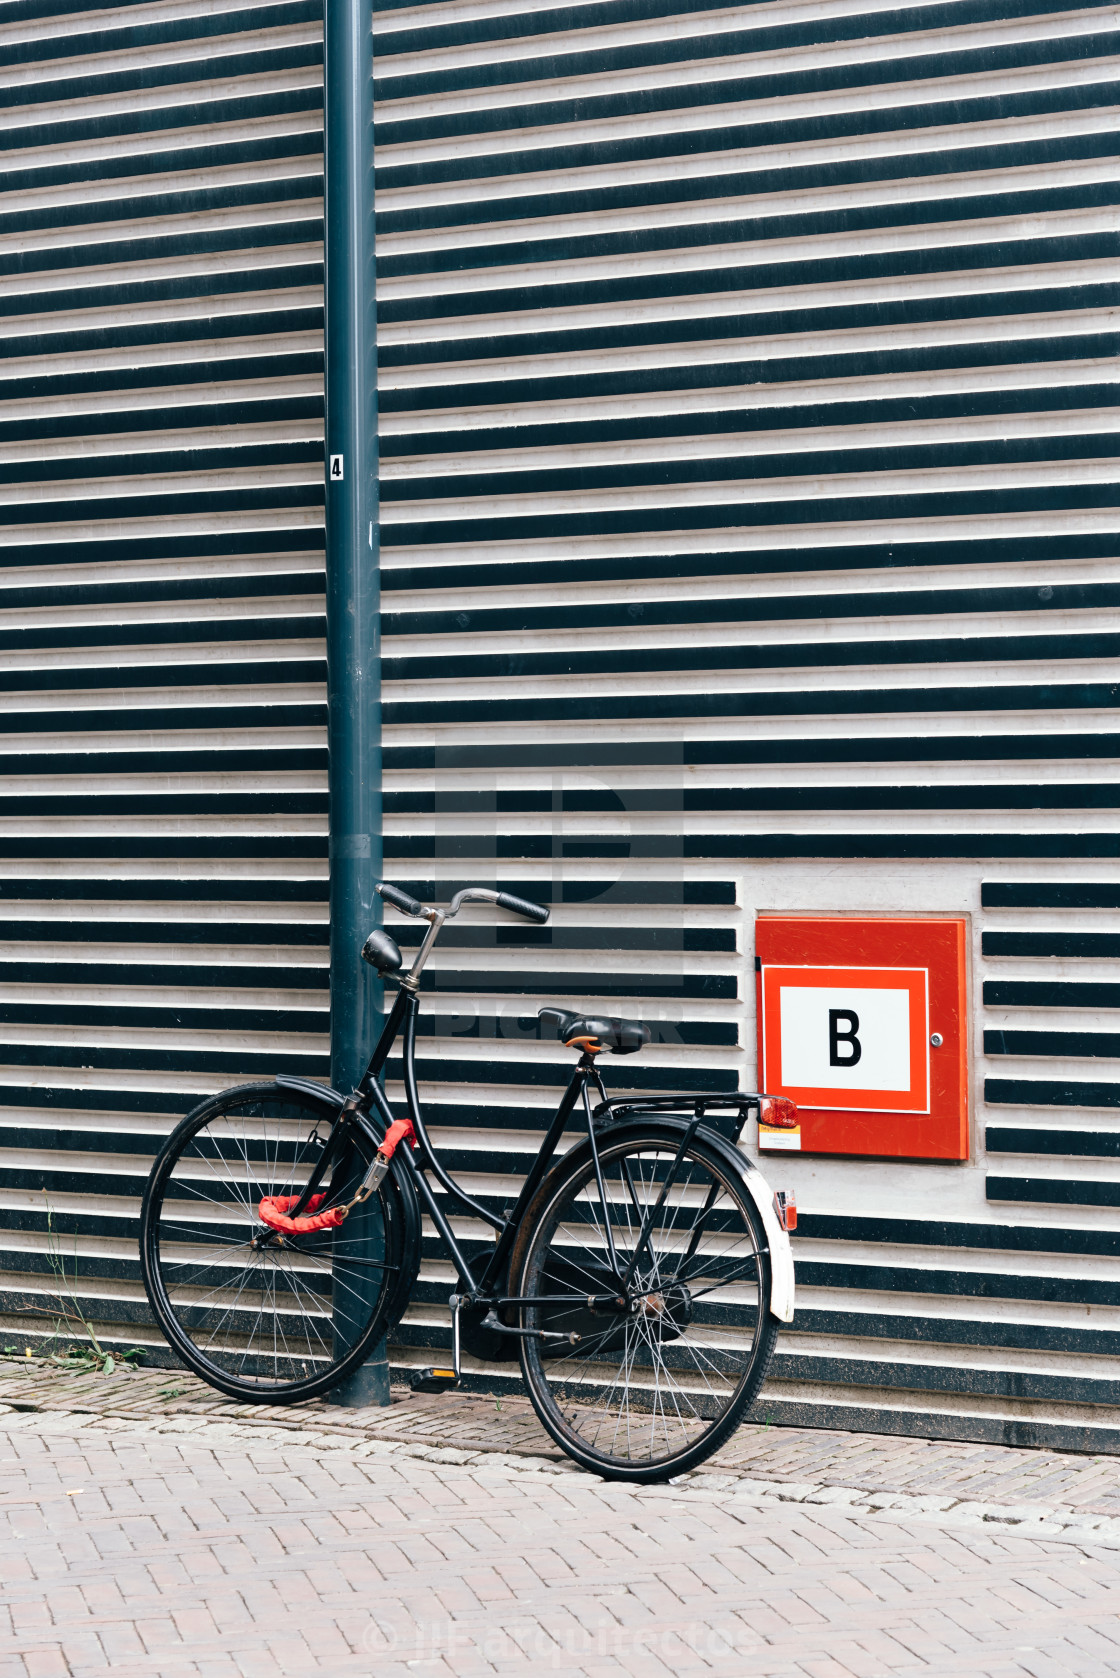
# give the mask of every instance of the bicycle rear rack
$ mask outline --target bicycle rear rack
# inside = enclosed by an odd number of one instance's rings
[[[697,1119],[733,1143],[737,1142],[748,1119],[758,1119],[764,1098],[761,1094],[670,1093],[662,1095],[610,1098],[597,1105],[592,1112],[596,1125],[606,1125],[643,1117],[679,1117],[690,1122]]]

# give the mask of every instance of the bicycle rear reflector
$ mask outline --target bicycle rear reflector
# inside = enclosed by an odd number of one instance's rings
[[[774,1195],[774,1206],[779,1222],[788,1233],[795,1230],[797,1226],[797,1211],[796,1198],[793,1191],[785,1191],[777,1190]]]
[[[799,1124],[797,1106],[792,1100],[782,1097],[762,1097],[760,1105],[759,1122],[768,1127],[782,1129],[796,1129]]]

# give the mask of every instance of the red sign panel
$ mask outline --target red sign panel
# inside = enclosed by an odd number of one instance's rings
[[[962,919],[761,916],[755,923],[760,1084],[765,1093],[788,1097],[797,1103],[801,1123],[798,1131],[760,1129],[760,1147],[895,1157],[960,1159],[968,1156],[966,971],[967,923]]]

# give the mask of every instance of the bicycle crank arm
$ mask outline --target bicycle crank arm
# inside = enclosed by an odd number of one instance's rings
[[[568,1334],[536,1329],[524,1329],[511,1327],[502,1323],[493,1309],[482,1319],[481,1327],[502,1335],[523,1338],[539,1338],[547,1340],[566,1342],[573,1345],[577,1344],[582,1338],[577,1332]]]

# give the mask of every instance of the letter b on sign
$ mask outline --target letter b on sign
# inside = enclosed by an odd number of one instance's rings
[[[828,1009],[829,1046],[829,1067],[856,1067],[862,1055],[862,1046],[858,1037],[859,1017],[854,1011],[847,1009]]]

